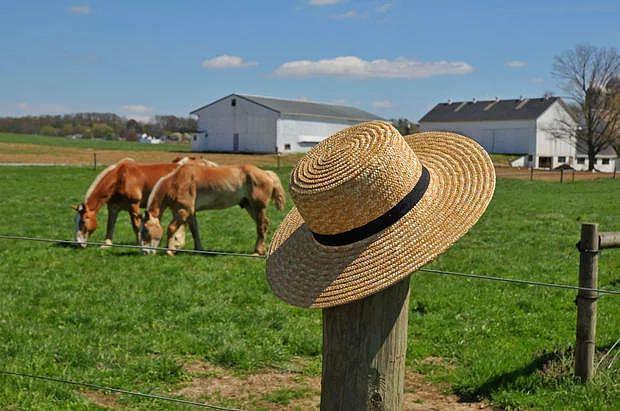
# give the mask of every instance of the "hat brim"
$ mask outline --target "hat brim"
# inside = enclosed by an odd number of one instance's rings
[[[453,133],[439,132],[426,132],[404,137],[430,175],[430,182],[427,191],[415,207],[393,225],[366,239],[344,246],[325,246],[316,241],[296,208],[291,210],[275,233],[269,250],[267,262],[267,279],[274,293],[283,300],[295,306],[323,308],[345,304],[368,296],[387,288],[434,259],[446,250],[472,227],[484,213],[492,197],[495,186],[495,174],[492,162],[485,150],[473,140]]]

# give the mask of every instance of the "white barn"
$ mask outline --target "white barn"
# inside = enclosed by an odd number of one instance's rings
[[[560,97],[543,97],[543,98],[475,101],[439,103],[420,120],[420,129],[424,131],[438,130],[451,131],[471,137],[492,153],[519,154],[523,155],[519,162],[521,166],[540,168],[555,168],[561,166],[569,166],[577,170],[588,170],[587,154],[576,149],[574,145],[563,139],[557,138],[557,131],[564,121],[579,126]],[[608,173],[614,171],[617,154],[611,146],[597,155],[595,169]]]
[[[373,120],[383,120],[380,117],[353,107],[337,105],[236,94],[232,94],[190,112],[198,117],[198,131],[192,142],[192,151],[243,152],[261,153],[276,152],[305,152],[331,134],[357,123]]]

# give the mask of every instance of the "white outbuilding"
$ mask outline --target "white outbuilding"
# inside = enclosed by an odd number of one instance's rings
[[[562,129],[564,124],[570,124],[577,129],[578,124],[560,97],[544,97],[542,98],[526,98],[502,100],[468,101],[439,103],[419,121],[421,130],[426,131],[438,130],[455,132],[471,137],[491,153],[518,154],[523,155],[516,163],[522,166],[548,169],[563,166],[569,166],[577,170],[588,170],[588,156],[564,138],[558,138],[558,130]],[[596,155],[596,170],[610,172],[614,171],[617,154],[611,146]]]
[[[240,94],[232,94],[190,112],[198,117],[198,131],[192,142],[192,151],[243,152],[261,153],[276,152],[305,152],[331,134],[357,123],[373,120],[382,120],[382,118],[354,107],[295,100],[289,100]]]

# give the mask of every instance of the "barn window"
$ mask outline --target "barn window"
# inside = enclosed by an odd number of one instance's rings
[[[566,161],[566,157],[564,156],[558,156],[558,163],[565,163]]]
[[[611,161],[607,158],[603,159],[602,160],[602,164],[604,165],[608,165],[610,162]]]
[[[528,155],[528,161],[531,162],[533,161],[533,155]]]
[[[577,158],[577,163],[582,165],[585,164],[585,158],[583,157],[579,157],[581,158]]]
[[[193,141],[197,141],[197,135],[194,135],[193,137]]]
[[[231,101],[231,106],[235,107],[236,105],[236,100],[234,97]]]
[[[285,144],[284,146],[284,150],[291,150],[291,145],[289,144]]]

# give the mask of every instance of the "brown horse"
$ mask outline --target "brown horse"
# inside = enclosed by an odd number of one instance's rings
[[[256,223],[257,238],[254,251],[261,255],[265,254],[265,237],[269,221],[266,214],[266,208],[270,200],[274,199],[277,209],[282,210],[285,204],[285,192],[278,177],[274,172],[262,170],[252,165],[209,167],[203,164],[190,162],[179,167],[159,180],[149,197],[141,228],[141,238],[144,254],[155,254],[154,247],[158,247],[164,232],[159,219],[167,207],[171,209],[173,217],[167,229],[169,255],[173,255],[175,251],[184,245],[184,226],[188,223],[197,250],[202,249],[195,215],[196,211],[211,209],[221,209],[239,205],[247,211]]]
[[[108,214],[105,241],[106,246],[111,244],[117,218],[120,211],[125,211],[129,213],[133,229],[139,243],[140,208],[146,206],[146,201],[154,186],[161,177],[171,172],[179,166],[188,162],[197,161],[212,165],[217,165],[202,159],[186,157],[178,158],[172,163],[141,164],[130,158],[126,158],[108,167],[99,174],[90,186],[82,203],[72,207],[77,211],[76,220],[76,243],[82,247],[86,247],[87,240],[97,227],[97,215],[102,206],[107,204]]]

